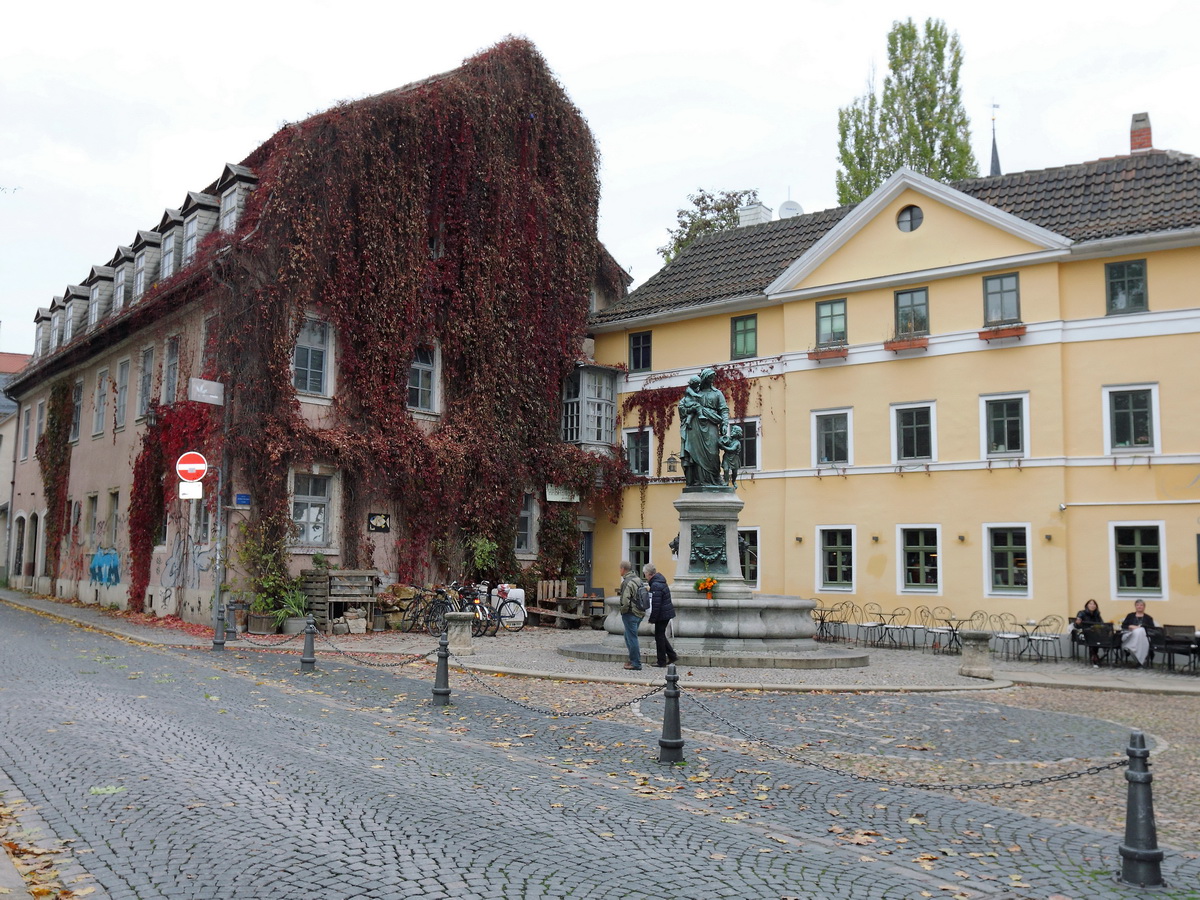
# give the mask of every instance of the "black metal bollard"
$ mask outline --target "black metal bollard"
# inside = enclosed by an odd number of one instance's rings
[[[315,649],[315,636],[317,632],[313,615],[309,613],[304,632],[305,636],[300,669],[301,673],[313,672],[316,666]]]
[[[212,648],[213,651],[224,651],[225,647],[226,633],[225,618],[226,614],[224,606],[219,598],[215,601],[217,605],[214,618],[214,630]]]
[[[448,660],[449,656],[447,631],[443,630],[439,639],[439,645],[437,653],[437,664],[433,694],[433,706],[448,706],[451,692],[448,680]]]
[[[684,762],[683,749],[685,741],[682,739],[679,704],[680,692],[677,685],[679,678],[675,664],[668,664],[666,678],[667,686],[664,693],[665,702],[662,735],[659,741],[660,751],[659,762],[663,764],[674,764]]]
[[[1146,748],[1144,733],[1140,730],[1132,730],[1127,753],[1130,759],[1124,776],[1128,782],[1125,839],[1118,849],[1123,863],[1118,879],[1122,883],[1143,887],[1164,885],[1160,866],[1165,853],[1158,849],[1152,799],[1152,776],[1148,767],[1149,752]]]

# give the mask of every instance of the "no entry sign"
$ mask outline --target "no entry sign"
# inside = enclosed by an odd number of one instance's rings
[[[206,459],[202,454],[194,451],[189,451],[180,456],[176,464],[176,471],[181,480],[187,482],[198,482],[205,476],[208,466]]]

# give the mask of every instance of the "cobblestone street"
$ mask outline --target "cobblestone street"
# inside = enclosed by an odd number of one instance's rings
[[[1011,790],[933,791],[858,780],[801,763],[922,783],[1003,782],[1085,769],[1121,758],[1131,725],[1144,728],[1154,751],[1156,803],[1170,897],[1200,898],[1196,825],[1196,698],[1032,688],[956,693],[823,693],[705,692],[682,698],[687,765],[663,768],[656,761],[664,698],[641,685],[592,684],[453,672],[451,707],[430,706],[433,666],[425,661],[367,666],[324,654],[314,675],[298,675],[298,646],[275,654],[233,644],[221,655],[204,648],[151,647],[0,605],[4,799],[14,818],[7,838],[64,850],[58,866],[63,882],[96,898],[404,898],[651,897],[1064,898],[1127,897],[1137,892],[1113,883],[1125,809],[1122,768],[1057,784]],[[615,712],[589,716],[588,711],[620,704]],[[767,743],[746,743],[741,728]]]

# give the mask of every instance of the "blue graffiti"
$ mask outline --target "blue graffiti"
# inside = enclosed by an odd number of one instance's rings
[[[120,581],[120,559],[116,550],[99,548],[93,556],[89,566],[89,572],[90,582],[108,585],[117,585]]]

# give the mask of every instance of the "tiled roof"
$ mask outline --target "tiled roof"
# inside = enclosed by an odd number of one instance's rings
[[[1049,169],[971,179],[952,183],[951,188],[1074,241],[1166,231],[1200,226],[1200,158],[1172,151],[1150,152]],[[847,206],[758,225],[732,229],[701,238],[627,297],[590,317],[597,325],[759,293],[853,209]]]

